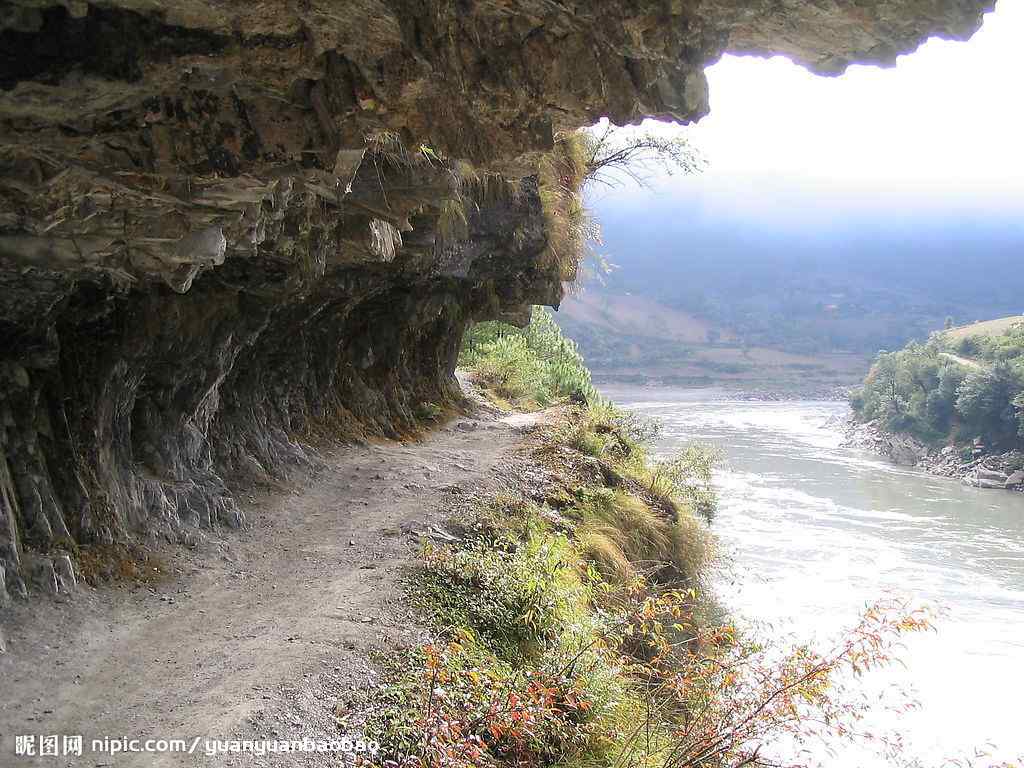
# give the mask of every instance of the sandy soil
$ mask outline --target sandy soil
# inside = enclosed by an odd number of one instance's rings
[[[457,508],[494,488],[502,459],[514,452],[535,420],[521,415],[501,420],[481,412],[476,417],[457,419],[420,442],[340,448],[323,456],[327,468],[287,492],[243,498],[249,523],[243,531],[212,534],[198,551],[167,550],[172,576],[153,586],[81,588],[71,598],[43,599],[8,610],[4,621],[8,652],[0,656],[0,766],[340,765],[338,756],[206,756],[202,740],[193,754],[109,754],[89,749],[92,738],[196,738],[332,738],[347,732],[352,714],[372,703],[375,676],[367,659],[374,648],[391,649],[423,639],[401,597],[400,579],[423,534],[443,538],[442,522]],[[84,755],[32,758],[15,755],[15,735],[84,734]]]

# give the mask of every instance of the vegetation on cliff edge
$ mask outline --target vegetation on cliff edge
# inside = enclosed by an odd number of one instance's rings
[[[590,374],[574,342],[564,337],[552,318],[550,310],[542,307],[533,307],[530,324],[524,330],[498,321],[479,322],[466,333],[458,364],[473,373],[483,386],[498,398],[525,408],[544,407],[561,398],[572,397],[585,400],[592,399],[596,393],[591,383]]]
[[[928,627],[926,616],[895,604],[873,606],[850,632],[825,649],[787,644],[736,630],[710,593],[709,575],[714,563],[713,537],[700,512],[709,516],[715,502],[709,471],[716,457],[695,446],[668,462],[652,463],[648,451],[657,428],[595,397],[588,403],[560,407],[556,420],[534,431],[519,475],[506,489],[448,525],[457,536],[441,544],[425,543],[409,589],[434,637],[427,645],[381,660],[387,676],[380,707],[368,725],[368,735],[382,744],[373,764],[396,768],[482,768],[502,766],[645,767],[796,765],[782,750],[823,737],[870,741],[894,756],[899,744],[867,734],[859,724],[868,705],[848,683],[848,677],[887,662],[900,635]]]

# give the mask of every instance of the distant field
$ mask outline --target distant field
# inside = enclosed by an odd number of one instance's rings
[[[760,348],[749,348],[746,356],[740,350],[712,349],[697,347],[692,361],[669,364],[656,364],[604,366],[594,371],[596,378],[603,380],[628,380],[638,378],[658,380],[687,379],[704,379],[719,383],[739,383],[750,382],[784,384],[819,384],[854,385],[860,382],[870,366],[870,359],[864,356],[841,354],[810,356],[794,356],[784,352]]]
[[[584,341],[582,348],[596,379],[603,381],[633,381],[694,382],[744,385],[763,385],[786,389],[812,385],[853,385],[860,382],[870,366],[871,356],[864,354],[834,353],[801,354],[768,347],[744,345],[732,332],[685,312],[666,307],[647,297],[586,293],[566,298],[555,319],[560,321],[571,320],[579,342]]]
[[[579,295],[566,297],[559,311],[572,318],[615,333],[622,333],[661,338],[692,344],[703,344],[708,342],[708,334],[713,330],[708,323],[687,313],[666,307],[647,297],[602,294],[586,292]],[[718,335],[722,342],[734,341],[734,335],[724,330]]]
[[[954,342],[964,338],[973,337],[987,337],[1000,335],[1018,323],[1024,322],[1024,315],[1017,315],[980,322],[957,327],[945,331],[941,334],[946,340]]]

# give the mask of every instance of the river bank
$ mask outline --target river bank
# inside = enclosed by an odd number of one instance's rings
[[[1022,750],[1016,700],[1024,676],[1024,495],[975,490],[950,479],[899,466],[862,449],[841,447],[847,406],[830,402],[731,402],[706,398],[704,391],[621,387],[601,390],[623,406],[664,423],[654,453],[661,457],[694,440],[716,447],[727,457],[714,475],[720,501],[713,526],[726,567],[715,584],[729,614],[800,637],[830,633],[848,623],[866,603],[883,594],[907,595],[945,610],[935,632],[909,641],[905,668],[886,670],[878,687],[914,690],[920,705],[913,713],[873,719],[877,732],[895,728],[904,735],[906,763],[865,755],[843,744],[821,761],[831,768],[887,768],[900,764],[987,766],[1015,758]],[[976,747],[989,756],[975,756]]]
[[[986,454],[980,447],[962,449],[956,446],[931,447],[910,435],[903,433],[892,433],[882,429],[877,422],[859,422],[852,417],[847,417],[840,424],[843,434],[842,447],[865,450],[884,457],[896,464],[915,467],[937,476],[958,479],[965,485],[978,488],[1019,491],[1024,493],[1024,453],[1018,450]]]

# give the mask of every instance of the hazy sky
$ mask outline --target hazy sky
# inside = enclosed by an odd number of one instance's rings
[[[1001,0],[981,30],[968,43],[929,40],[917,52],[900,58],[895,68],[855,66],[836,79],[816,76],[782,58],[726,57],[709,69],[711,114],[696,125],[682,128],[646,123],[657,130],[684,131],[710,162],[710,168],[698,179],[656,179],[654,192],[629,189],[601,193],[599,207],[670,194],[699,199],[704,205],[741,205],[766,213],[799,200],[820,199],[830,208],[883,208],[896,203],[913,208],[938,208],[1024,210],[1024,0]]]

